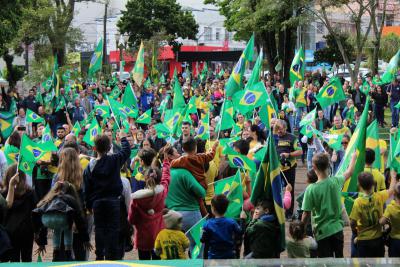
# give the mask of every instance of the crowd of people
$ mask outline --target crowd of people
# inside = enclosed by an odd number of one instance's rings
[[[58,97],[50,98],[43,88],[34,86],[24,98],[14,89],[2,90],[0,97],[0,112],[15,112],[11,135],[1,137],[0,166],[1,187],[0,204],[0,258],[2,262],[15,261],[31,262],[34,253],[42,256],[51,239],[53,251],[53,261],[86,261],[93,252],[96,260],[121,260],[135,248],[140,260],[161,259],[186,259],[195,253],[206,259],[261,258],[279,258],[283,251],[278,241],[282,239],[273,200],[261,198],[256,204],[250,201],[255,173],[247,170],[242,172],[243,202],[242,212],[235,218],[224,217],[230,204],[227,194],[215,194],[214,183],[236,174],[237,169],[231,166],[220,141],[229,138],[233,150],[255,162],[258,168],[261,160],[256,155],[266,144],[267,138],[273,138],[281,165],[282,189],[281,195],[289,230],[286,239],[286,248],[288,257],[343,257],[344,244],[343,229],[346,224],[352,228],[352,257],[384,257],[386,245],[390,257],[400,257],[400,185],[396,171],[384,172],[387,144],[380,139],[380,156],[367,146],[364,172],[357,173],[359,192],[350,215],[344,209],[341,192],[343,185],[353,174],[357,154],[353,154],[349,167],[343,175],[335,176],[366,104],[367,94],[371,96],[369,123],[376,119],[381,126],[385,126],[384,108],[391,107],[393,133],[398,126],[399,112],[395,105],[400,101],[400,85],[397,80],[386,86],[374,85],[370,76],[351,85],[346,81],[342,81],[346,99],[324,109],[320,108],[315,94],[328,82],[327,76],[318,72],[309,73],[290,90],[281,81],[279,74],[261,78],[269,95],[277,104],[277,111],[267,126],[255,110],[251,115],[235,112],[235,125],[240,131],[218,130],[224,98],[224,88],[229,75],[217,76],[212,73],[204,80],[177,75],[187,105],[193,98],[197,110],[188,121],[181,122],[179,135],[162,136],[157,125],[164,120],[165,109],[171,109],[173,102],[173,80],[145,87],[139,87],[132,82],[140,115],[152,108],[151,124],[137,123],[133,117],[126,118],[127,123],[116,120],[114,115],[105,120],[94,108],[100,105],[109,105],[109,97],[119,102],[127,91],[129,81],[110,80],[93,83],[77,81],[67,88],[60,88]],[[58,150],[36,162],[31,176],[20,170],[18,157],[11,157],[20,150],[22,137],[26,135],[35,142],[41,142],[46,128],[50,128],[51,137]],[[317,136],[304,136],[300,122],[303,117],[315,108],[319,109],[312,125],[321,132],[343,135],[340,149],[334,150]],[[90,125],[88,119],[93,111],[101,129],[92,146],[83,140]],[[297,164],[303,164],[307,169],[307,188],[301,194],[295,195]],[[204,244],[199,251],[196,240],[188,233],[202,218],[206,218],[200,240]],[[209,139],[199,138],[200,121],[209,114]],[[26,114],[31,111],[43,118],[43,122],[29,122]],[[366,93],[359,88],[367,81],[372,89]],[[382,158],[379,170],[373,164],[377,157]],[[81,124],[81,130],[74,132],[76,123]],[[34,241],[39,249],[33,252]]]

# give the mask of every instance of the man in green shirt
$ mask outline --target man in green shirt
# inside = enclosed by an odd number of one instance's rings
[[[315,235],[318,245],[318,257],[343,257],[343,221],[341,215],[342,208],[341,197],[341,192],[344,182],[351,177],[354,169],[356,158],[356,153],[353,154],[349,167],[343,176],[335,177],[330,177],[328,174],[330,163],[329,156],[324,153],[319,153],[313,156],[312,162],[313,168],[318,178],[317,182],[309,185],[306,189],[302,206],[303,213],[302,218],[303,223],[307,223],[311,215],[315,225],[314,228]]]

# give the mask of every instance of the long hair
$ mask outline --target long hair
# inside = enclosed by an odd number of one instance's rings
[[[9,145],[12,145],[18,148],[20,148],[21,140],[21,136],[18,131],[14,131],[9,137],[8,142]]]
[[[40,207],[46,204],[51,202],[54,198],[62,193],[67,194],[68,194],[74,198],[78,203],[79,205],[79,197],[75,189],[75,186],[68,182],[62,182],[58,181],[50,190],[39,202],[36,207]]]
[[[17,185],[16,186],[14,193],[17,198],[25,194],[25,192],[29,190],[30,188],[28,184],[26,182],[26,177],[25,173],[19,171],[19,181]],[[8,192],[10,180],[16,174],[17,170],[17,165],[16,163],[11,165],[7,168],[5,175],[5,179],[3,181],[3,187],[5,192]]]
[[[78,190],[80,189],[83,180],[82,169],[79,159],[78,154],[73,148],[64,148],[60,154],[60,160],[58,170],[58,177],[60,181],[65,181],[70,183],[75,186],[75,189]]]

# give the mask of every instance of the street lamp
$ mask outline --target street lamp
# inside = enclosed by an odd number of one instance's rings
[[[119,58],[120,62],[119,69],[119,73],[120,81],[122,78],[123,66],[122,61],[123,63],[123,49],[126,49],[129,36],[125,35],[120,35],[122,34],[118,32],[115,34],[116,46],[119,50]]]

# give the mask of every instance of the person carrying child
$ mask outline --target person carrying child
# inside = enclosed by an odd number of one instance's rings
[[[186,154],[176,159],[171,162],[171,168],[182,168],[186,169],[192,173],[192,174],[206,191],[208,186],[206,182],[205,169],[205,164],[213,160],[220,141],[215,141],[210,152],[204,153],[197,153],[197,145],[196,141],[193,137],[189,137],[183,140],[182,145],[183,150]],[[205,216],[207,213],[203,200],[199,198],[200,210],[202,215]]]

